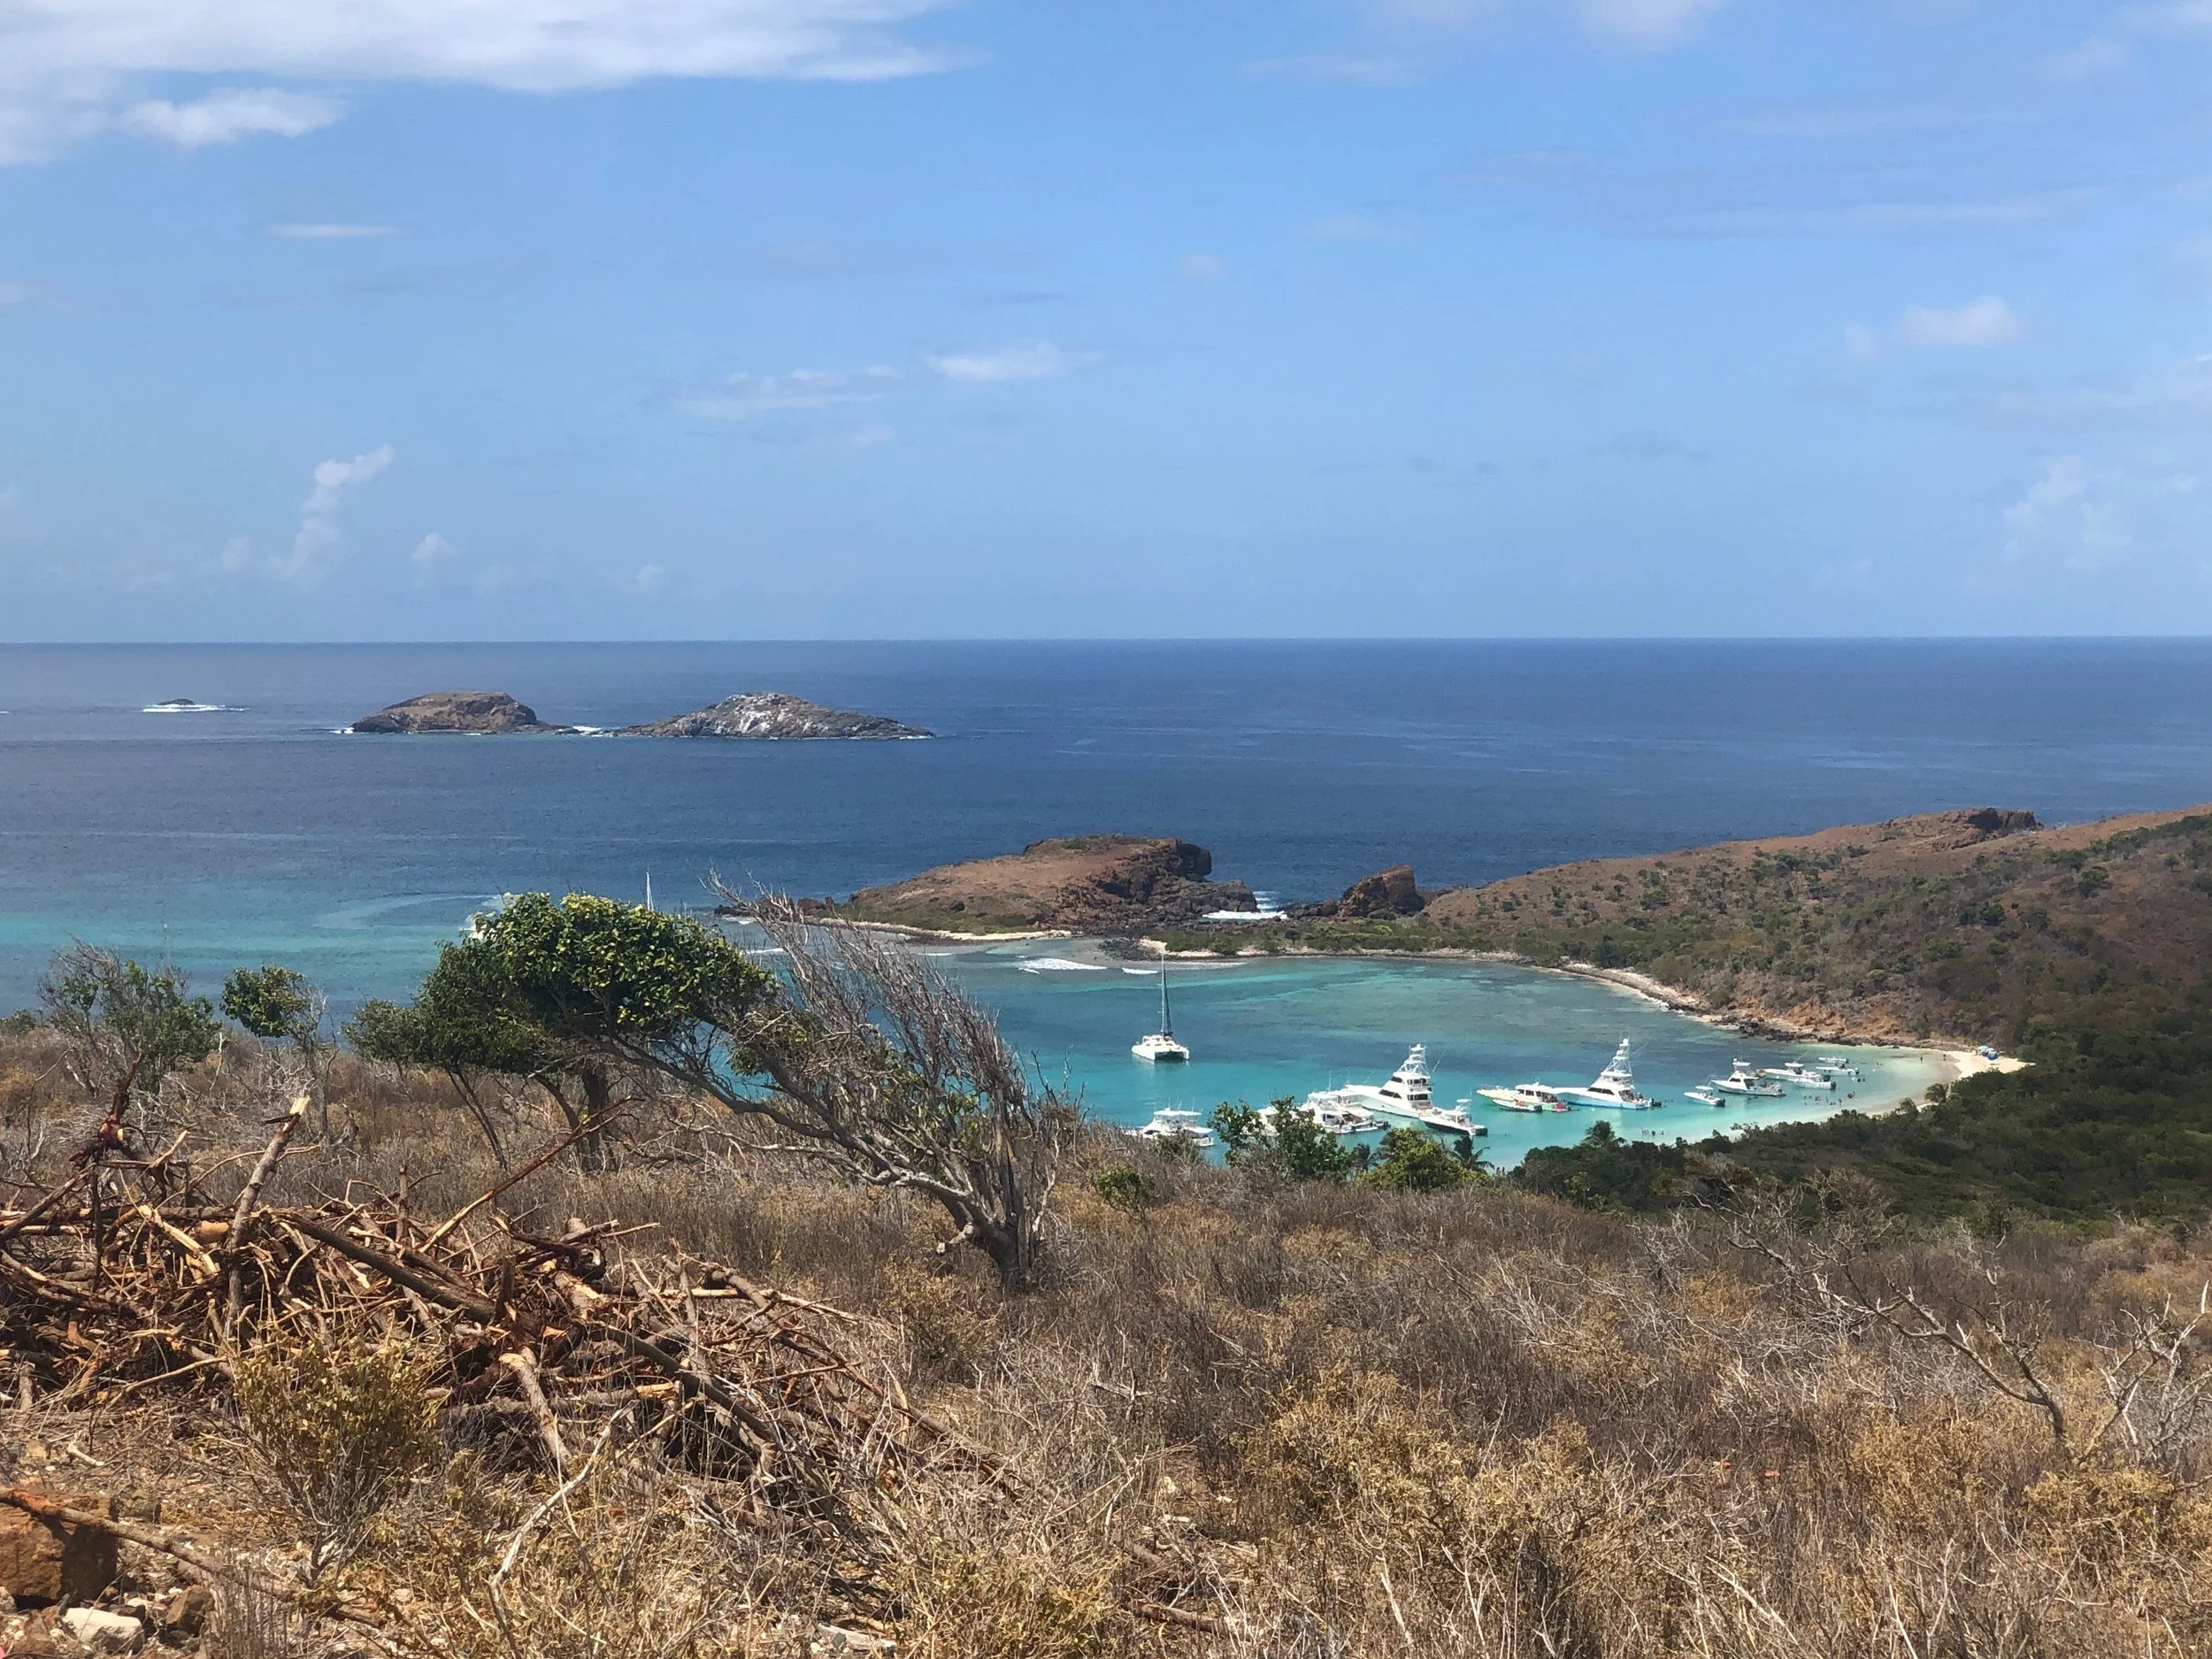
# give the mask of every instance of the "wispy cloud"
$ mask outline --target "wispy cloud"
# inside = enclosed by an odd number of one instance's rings
[[[2148,370],[2050,385],[2021,385],[2001,388],[1976,406],[1973,412],[1997,424],[2029,427],[2067,428],[2141,428],[2162,432],[2212,426],[2212,353],[2165,363]]]
[[[285,221],[265,227],[265,234],[280,240],[311,242],[370,240],[393,237],[401,234],[399,227],[384,224],[343,221]]]
[[[1187,279],[1195,280],[1209,280],[1219,278],[1225,274],[1225,265],[1223,258],[1212,254],[1194,253],[1184,256],[1176,263],[1178,273]]]
[[[230,144],[254,136],[299,137],[334,124],[346,112],[344,104],[326,97],[262,88],[224,88],[194,102],[181,104],[158,100],[142,102],[122,111],[118,122],[125,130],[188,150]]]
[[[886,367],[872,367],[856,371],[799,369],[779,374],[735,373],[719,380],[695,382],[679,389],[672,401],[684,412],[707,419],[742,421],[772,415],[872,402],[881,397],[902,379],[897,371]]]
[[[302,518],[288,557],[271,558],[266,568],[271,577],[295,585],[311,586],[324,576],[340,541],[339,509],[346,494],[373,480],[388,468],[396,456],[388,443],[348,460],[329,459],[314,468],[311,490],[302,504]]]
[[[990,384],[1041,380],[1062,377],[1100,360],[1096,353],[1072,351],[1048,341],[1028,341],[930,356],[924,360],[934,373],[950,381],[972,384]]]
[[[1949,308],[1916,304],[1907,306],[1897,323],[1896,334],[1908,346],[1933,349],[1968,349],[1988,348],[2017,342],[2024,332],[2022,321],[2010,305],[2000,296],[1990,295]]]
[[[296,134],[304,113],[265,102],[272,94],[226,90],[196,104],[133,101],[130,91],[150,76],[239,76],[349,84],[388,81],[459,83],[536,93],[620,86],[657,78],[879,80],[935,72],[972,60],[972,54],[913,42],[900,27],[949,0],[356,0],[344,5],[297,0],[236,0],[196,5],[179,0],[12,0],[0,13],[0,160],[34,160],[111,123],[176,143],[226,142],[258,134]]]
[[[411,554],[411,560],[419,573],[419,579],[426,579],[442,566],[459,557],[459,549],[435,531],[423,536]]]
[[[1586,31],[1601,39],[1643,49],[1662,49],[1681,43],[1708,19],[1722,10],[1729,0],[1577,0],[1575,10]]]

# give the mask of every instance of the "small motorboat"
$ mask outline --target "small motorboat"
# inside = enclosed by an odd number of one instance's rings
[[[1724,1097],[1711,1087],[1701,1087],[1687,1089],[1685,1096],[1693,1102],[1714,1108],[1724,1108],[1729,1103]]]
[[[1724,1094],[1778,1099],[1786,1094],[1782,1084],[1765,1076],[1745,1061],[1739,1059],[1733,1063],[1733,1068],[1728,1077],[1712,1079],[1711,1087]]]
[[[1211,1148],[1215,1143],[1215,1136],[1194,1110],[1175,1108],[1161,1108],[1148,1123],[1129,1133],[1148,1141],[1179,1142],[1199,1148]]]

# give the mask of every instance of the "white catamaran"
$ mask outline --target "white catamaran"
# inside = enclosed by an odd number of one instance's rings
[[[1151,1063],[1183,1063],[1190,1061],[1191,1054],[1187,1047],[1177,1041],[1173,1034],[1166,977],[1167,952],[1163,947],[1158,969],[1160,1010],[1159,1030],[1140,1039],[1132,1048],[1133,1054],[1140,1059]]]

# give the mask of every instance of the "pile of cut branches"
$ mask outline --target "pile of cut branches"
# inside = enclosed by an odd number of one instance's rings
[[[414,1215],[404,1191],[310,1205],[264,1205],[260,1195],[308,1104],[303,1096],[282,1119],[236,1197],[215,1203],[176,1145],[154,1156],[135,1156],[122,1134],[96,1136],[69,1179],[17,1210],[0,1210],[0,1342],[12,1352],[16,1398],[54,1405],[108,1402],[148,1389],[227,1389],[242,1356],[273,1345],[398,1347],[429,1375],[448,1440],[476,1447],[494,1462],[567,1473],[574,1443],[614,1424],[626,1438],[657,1439],[677,1468],[746,1487],[755,1509],[827,1517],[869,1492],[895,1493],[925,1467],[955,1462],[995,1473],[906,1402],[891,1371],[849,1356],[869,1322],[753,1284],[731,1270],[671,1251],[617,1263],[607,1248],[619,1226],[570,1221],[561,1237],[535,1237],[500,1214],[494,1201],[560,1150],[558,1146],[449,1218]]]

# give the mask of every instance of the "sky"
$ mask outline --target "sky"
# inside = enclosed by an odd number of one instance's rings
[[[0,639],[17,641],[2202,634],[2212,628],[2212,0],[13,0],[0,11]]]

